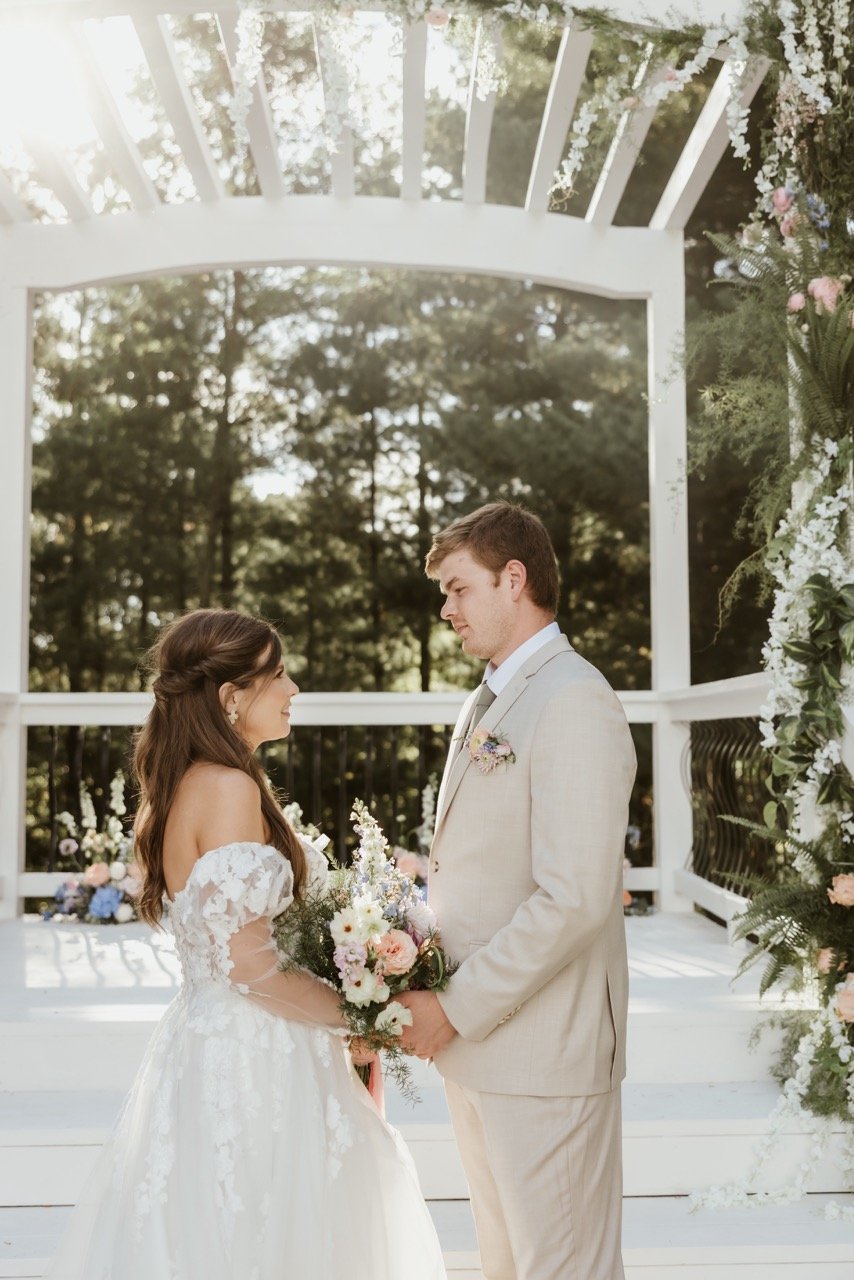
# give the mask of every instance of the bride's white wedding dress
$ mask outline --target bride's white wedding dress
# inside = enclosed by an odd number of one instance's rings
[[[440,1247],[409,1154],[398,1134],[382,1119],[354,1071],[341,1037],[320,1025],[329,995],[312,976],[280,972],[270,922],[293,902],[291,865],[275,848],[255,843],[234,843],[207,852],[196,863],[169,910],[183,977],[182,988],[158,1025],[115,1128],[96,1165],[48,1274],[51,1280],[404,1280],[446,1280]],[[319,887],[327,873],[324,856],[304,841],[312,886]]]

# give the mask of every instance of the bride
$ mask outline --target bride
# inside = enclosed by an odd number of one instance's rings
[[[289,734],[289,704],[299,690],[283,668],[280,636],[266,623],[230,610],[196,610],[166,628],[153,650],[155,705],[136,742],[134,763],[142,797],[135,831],[135,856],[145,875],[138,907],[143,920],[159,925],[166,896],[182,972],[183,988],[166,1011],[48,1274],[54,1280],[395,1280],[445,1280],[441,1251],[408,1152],[396,1131],[386,1124],[353,1069],[337,995],[312,974],[281,971],[270,922],[327,876],[325,858],[288,825],[252,752],[261,744]]]

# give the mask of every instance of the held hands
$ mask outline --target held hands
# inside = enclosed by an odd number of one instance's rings
[[[353,1063],[358,1066],[363,1066],[370,1065],[377,1057],[376,1051],[371,1048],[362,1040],[357,1037],[350,1038],[348,1047]]]
[[[429,1059],[444,1048],[457,1034],[455,1029],[445,1014],[435,993],[426,991],[398,993],[394,998],[412,1012],[413,1025],[404,1027],[401,1039],[401,1046],[404,1052],[423,1058]]]

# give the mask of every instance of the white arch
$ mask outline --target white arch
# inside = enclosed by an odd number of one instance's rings
[[[12,480],[10,496],[0,507],[0,596],[8,611],[0,636],[0,867],[6,887],[0,893],[0,917],[16,914],[16,878],[23,868],[24,826],[20,809],[25,765],[25,736],[20,699],[28,683],[30,459],[31,300],[35,290],[59,290],[155,275],[217,268],[296,264],[372,265],[522,278],[600,296],[647,299],[648,315],[649,489],[650,494],[652,690],[682,689],[690,684],[687,519],[685,492],[686,434],[684,378],[676,359],[684,325],[683,235],[680,230],[597,226],[577,218],[500,206],[360,197],[296,196],[277,199],[258,197],[160,207],[148,213],[120,214],[61,225],[14,224],[0,229],[0,404],[4,405],[3,461]],[[673,872],[691,849],[691,808],[680,782],[680,764],[687,739],[687,726],[663,721],[655,727],[656,859],[661,878],[661,905],[666,909],[691,908],[675,891]]]
[[[531,213],[515,207],[442,201],[410,201],[377,197],[293,196],[277,199],[239,197],[211,203],[196,202],[57,225],[20,223],[0,228],[0,266],[7,285],[39,289],[65,289],[153,275],[225,267],[299,263],[392,266],[516,277],[612,298],[646,298],[676,282],[684,248],[679,230],[594,225],[578,218],[551,213]]]

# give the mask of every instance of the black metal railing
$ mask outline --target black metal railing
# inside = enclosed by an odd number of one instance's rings
[[[725,820],[724,815],[740,817],[761,824],[763,807],[771,797],[765,782],[771,768],[768,754],[761,742],[756,718],[695,721],[691,725],[691,756],[690,783],[694,816],[691,868],[695,874],[719,886],[750,897],[750,889],[743,877],[773,880],[777,869],[777,854],[772,844],[753,835],[743,827]]]
[[[428,779],[441,777],[452,731],[451,725],[332,726],[301,726],[290,738],[262,749],[262,759],[274,785],[302,807],[304,816],[331,837],[337,857],[345,859],[355,843],[349,816],[356,797],[371,805],[391,842],[414,847],[414,832],[421,822],[421,796]],[[111,780],[120,767],[129,778],[129,759],[133,730],[122,726],[32,726],[28,732],[27,823],[27,871],[73,871],[75,860],[60,855],[57,815],[67,810],[80,820],[80,783],[87,785],[101,825],[109,802]],[[630,814],[630,853],[634,866],[652,866],[653,832],[651,725],[632,725],[639,765]],[[130,782],[125,792],[129,826],[136,802]]]

